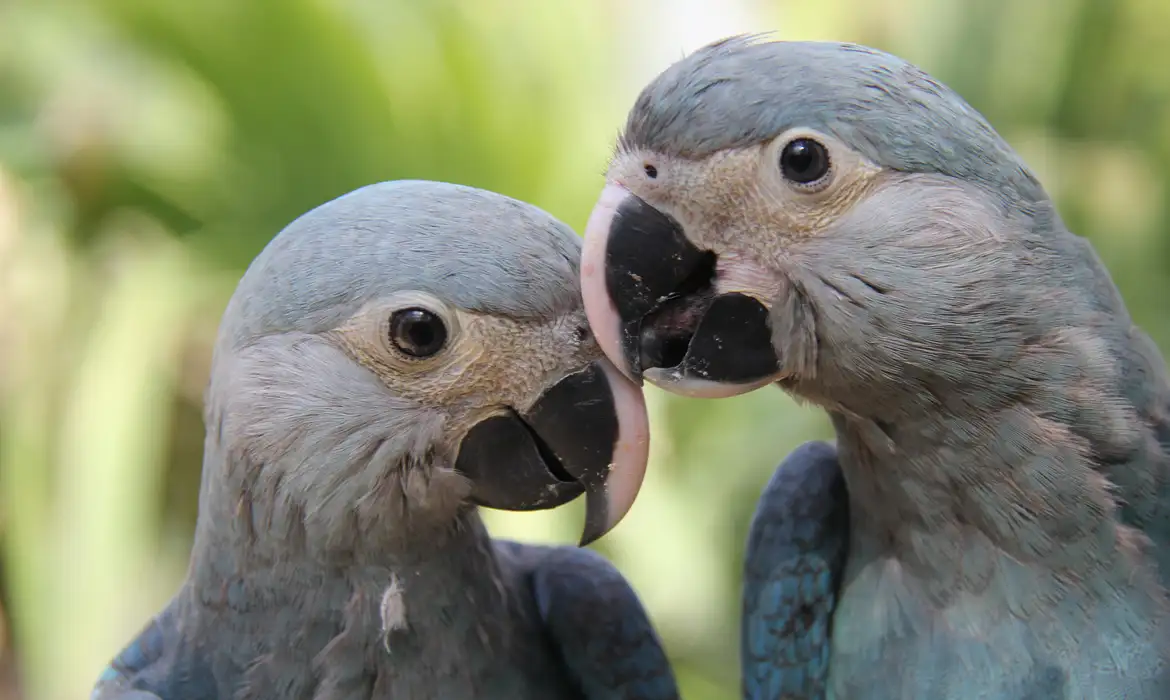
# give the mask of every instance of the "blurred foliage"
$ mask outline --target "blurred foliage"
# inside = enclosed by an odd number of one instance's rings
[[[684,48],[670,33],[702,3],[644,5],[526,0],[209,0],[8,0],[0,12],[0,698],[58,700],[85,697],[99,669],[172,594],[184,575],[196,509],[202,442],[200,406],[217,319],[245,265],[278,230],[303,211],[368,182],[399,178],[441,179],[479,186],[537,203],[580,230],[599,187],[611,143],[638,88]],[[1170,212],[1170,53],[1170,5],[1162,0],[836,0],[819,2],[712,2],[704,17],[732,13],[748,24],[735,31],[777,29],[781,38],[845,39],[874,45],[906,57],[955,87],[991,120],[1038,171],[1072,229],[1093,239],[1141,325],[1170,348]],[[653,462],[643,494],[624,525],[597,545],[634,581],[665,638],[689,699],[736,698],[740,552],[757,492],[781,457],[799,442],[829,435],[822,416],[769,389],[731,400],[696,402],[649,392],[654,432]],[[495,534],[569,543],[577,532],[580,506],[551,513],[487,515]],[[704,42],[725,34],[716,23],[694,29]]]

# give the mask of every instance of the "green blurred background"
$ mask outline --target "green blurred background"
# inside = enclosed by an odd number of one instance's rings
[[[1170,349],[1170,109],[1170,4],[1163,0],[957,0],[712,1],[396,0],[0,0],[0,700],[83,699],[101,666],[168,600],[184,575],[196,508],[202,441],[201,396],[218,317],[242,270],[273,234],[299,213],[362,184],[396,178],[436,178],[484,187],[539,204],[580,230],[599,189],[612,142],[639,87],[685,51],[732,32],[776,30],[779,37],[856,40],[900,54],[952,85],[988,117],[1036,169],[1073,229],[1094,239],[1139,322]],[[624,524],[597,545],[633,580],[663,634],[689,699],[735,698],[739,569],[746,527],[759,489],[783,455],[801,441],[829,435],[825,419],[772,390],[724,401],[690,402],[649,390],[655,441],[644,493]],[[552,513],[488,516],[494,533],[530,540],[572,542],[579,528],[580,506]]]

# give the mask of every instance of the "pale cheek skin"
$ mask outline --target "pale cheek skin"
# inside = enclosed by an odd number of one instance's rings
[[[716,266],[715,291],[720,294],[738,293],[753,297],[770,310],[774,299],[779,295],[782,288],[780,275],[777,271],[731,251],[720,256]]]

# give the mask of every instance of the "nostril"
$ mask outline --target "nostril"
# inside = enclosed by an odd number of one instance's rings
[[[585,343],[591,336],[590,327],[582,325],[577,327],[575,330],[575,335],[578,343]]]

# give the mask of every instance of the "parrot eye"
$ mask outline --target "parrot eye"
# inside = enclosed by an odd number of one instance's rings
[[[408,356],[420,358],[432,356],[441,350],[447,341],[448,333],[443,321],[435,314],[423,308],[414,307],[397,311],[391,316],[389,332],[391,342],[399,350]]]
[[[790,181],[800,185],[810,185],[825,177],[829,171],[830,163],[828,152],[824,145],[810,138],[797,138],[787,143],[784,147],[780,157],[780,163],[783,176]]]
[[[646,175],[649,179],[656,179],[658,175],[658,171],[656,167],[650,163],[646,163],[643,167]]]

